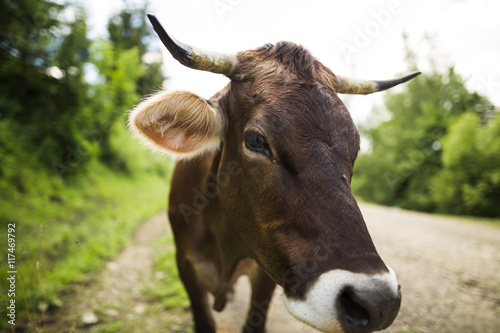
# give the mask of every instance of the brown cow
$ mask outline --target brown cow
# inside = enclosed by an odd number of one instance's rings
[[[243,332],[264,332],[266,315],[276,283],[284,288],[284,303],[293,316],[323,332],[370,332],[386,328],[394,321],[399,310],[401,298],[400,289],[394,273],[380,258],[374,246],[350,187],[353,165],[359,150],[360,138],[356,127],[337,93],[369,93],[385,89],[413,78],[418,72],[394,81],[351,80],[335,75],[301,46],[286,41],[231,55],[201,51],[170,38],[153,15],[148,15],[156,31],[174,57],[188,67],[226,75],[232,81],[208,101],[190,92],[160,92],[144,100],[129,115],[130,128],[152,148],[179,159],[172,182],[168,215],[175,238],[179,273],[190,298],[196,332],[215,332],[215,324],[209,309],[207,292],[214,294],[214,309],[221,312],[226,302],[226,296],[239,276],[248,274],[252,288],[251,303]]]

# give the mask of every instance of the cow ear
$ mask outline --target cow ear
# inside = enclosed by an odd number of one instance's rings
[[[154,150],[178,159],[190,158],[209,151],[213,151],[219,148],[224,128],[224,118],[222,114],[210,105],[208,101],[192,93],[183,91],[166,92],[162,91],[142,101],[129,113],[129,128],[148,146]]]

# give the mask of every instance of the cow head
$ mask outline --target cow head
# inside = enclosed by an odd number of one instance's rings
[[[130,114],[130,127],[154,149],[178,158],[191,158],[210,151],[220,150],[219,170],[225,170],[226,164],[237,162],[243,173],[231,179],[230,186],[219,187],[220,203],[237,231],[246,242],[252,256],[284,290],[284,301],[292,315],[324,332],[369,332],[386,328],[392,323],[399,311],[401,296],[394,272],[384,264],[376,251],[350,187],[353,167],[359,148],[359,132],[337,93],[365,94],[386,89],[415,77],[418,73],[393,81],[352,80],[335,75],[300,46],[285,42],[231,55],[204,52],[183,44],[168,36],[156,19],[150,16],[156,31],[173,56],[188,67],[224,74],[232,80],[228,86],[208,101],[189,92],[161,92],[141,102]]]

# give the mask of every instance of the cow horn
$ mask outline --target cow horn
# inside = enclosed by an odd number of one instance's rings
[[[337,75],[335,75],[335,81],[334,86],[337,92],[337,93],[356,94],[368,94],[388,89],[402,83],[406,82],[422,73],[420,72],[414,72],[408,75],[397,79],[391,80],[382,81],[370,80],[364,80],[348,78]]]
[[[148,13],[148,17],[160,39],[175,59],[185,66],[195,69],[222,74],[229,76],[233,73],[237,63],[236,56],[234,55],[200,50],[178,41],[174,38],[170,37],[154,15]]]

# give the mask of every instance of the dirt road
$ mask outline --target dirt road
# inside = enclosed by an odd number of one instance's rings
[[[395,270],[402,286],[403,300],[401,311],[396,321],[386,332],[403,332],[407,333],[428,332],[462,332],[493,333],[500,332],[500,227],[465,220],[440,217],[371,205],[362,204],[361,208],[377,248],[385,262]],[[163,318],[177,315],[164,310],[161,306],[142,296],[140,290],[155,276],[151,269],[151,241],[167,233],[164,216],[157,216],[146,223],[138,230],[134,244],[127,249],[110,263],[97,284],[82,287],[73,298],[74,302],[68,304],[60,318],[64,318],[63,322],[53,323],[58,330],[102,332],[101,319],[96,317],[95,313],[104,313],[107,329],[114,319],[117,323],[117,332],[145,332],[172,331]],[[247,280],[243,278],[238,281],[234,298],[223,313],[215,313],[219,333],[240,332],[248,304],[249,290]],[[286,310],[280,298],[282,290],[278,288],[270,313],[267,332],[317,332],[292,318]],[[115,303],[112,311],[102,310],[104,303]],[[81,324],[86,315],[87,324]],[[49,324],[47,331],[52,330]],[[183,331],[177,327],[175,331]]]
[[[402,309],[394,325],[386,332],[500,332],[500,228],[459,219],[446,218],[370,205],[361,206],[371,234],[382,258],[397,272],[403,295]]]

